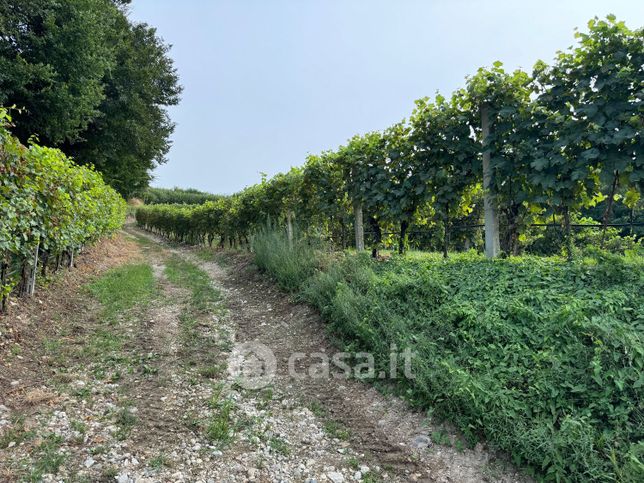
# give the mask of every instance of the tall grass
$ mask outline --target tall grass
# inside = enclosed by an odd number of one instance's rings
[[[253,238],[253,250],[255,254],[255,262],[259,268],[267,272],[277,281],[281,288],[289,292],[296,292],[302,287],[306,280],[313,276],[320,263],[320,255],[315,248],[320,246],[318,243],[297,239],[290,245],[285,234],[280,231],[265,229],[256,234]]]

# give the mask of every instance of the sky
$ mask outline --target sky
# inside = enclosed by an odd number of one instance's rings
[[[156,27],[164,41],[172,45],[171,54],[184,89],[181,104],[168,110],[176,126],[167,163],[155,169],[152,186],[194,188],[215,193],[230,194],[261,180],[261,172],[270,176],[303,164],[307,155],[336,148],[355,134],[384,129],[410,115],[414,107],[414,100],[440,92],[446,95],[465,85],[465,77],[500,59],[508,70],[520,67],[529,71],[538,58],[550,62],[557,52],[574,44],[574,27],[584,30],[589,19],[613,13],[631,28],[644,27],[644,0],[628,0],[334,0],[133,0],[129,18]]]

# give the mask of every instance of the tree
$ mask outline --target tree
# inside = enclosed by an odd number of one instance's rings
[[[111,26],[119,11],[114,4],[101,0],[72,0],[61,2],[53,2],[45,0],[0,1],[0,105],[10,106],[15,105],[24,111],[13,113],[17,127],[15,133],[23,143],[33,134],[37,134],[43,144],[58,145],[62,142],[76,140],[99,113],[99,106],[104,98],[103,79],[106,73],[114,64],[113,48],[108,41]]]
[[[502,247],[507,254],[514,255],[518,254],[520,232],[524,229],[534,206],[534,189],[528,180],[534,153],[534,147],[539,141],[540,132],[536,118],[538,106],[530,99],[533,93],[531,76],[519,69],[511,73],[506,73],[499,61],[490,69],[482,69],[468,81],[468,94],[472,101],[473,107],[485,105],[484,116],[490,126],[486,141],[489,155],[489,191],[499,212],[500,218],[504,223]]]
[[[387,156],[384,149],[385,141],[383,134],[378,132],[372,132],[361,136],[357,135],[350,139],[346,146],[340,147],[338,151],[338,160],[343,170],[346,190],[349,198],[354,206],[359,205],[362,212],[367,214],[367,218],[373,233],[372,256],[377,257],[382,239],[381,222],[388,214],[386,205],[385,194],[391,187],[391,179],[388,174],[387,167]]]
[[[174,128],[164,108],[177,103],[181,89],[178,85],[177,75],[168,56],[169,47],[158,38],[154,29],[144,24],[131,24],[123,9],[128,0],[70,0],[53,2],[46,0],[10,0],[0,3],[0,105],[15,105],[20,111],[14,113],[18,137],[24,142],[35,133],[44,144],[58,147],[81,164],[92,163],[104,174],[104,178],[126,196],[147,185],[152,167],[163,162],[170,146],[169,137]]]
[[[595,201],[598,189],[602,189],[607,199],[603,216],[604,231],[610,219],[614,200],[619,188],[624,186],[629,192],[629,200],[636,202],[644,182],[644,142],[642,135],[644,128],[642,87],[644,83],[644,29],[633,31],[610,15],[605,21],[596,18],[588,22],[589,32],[575,34],[579,41],[578,46],[560,54],[551,68],[540,62],[534,69],[540,96],[538,102],[553,114],[543,119],[543,132],[557,132],[558,140],[546,144],[537,167],[541,172],[550,167],[557,171],[557,182],[551,188],[565,215],[571,210]]]
[[[433,103],[427,98],[416,101],[416,108],[411,118],[413,130],[411,137],[416,150],[415,157],[416,170],[418,174],[418,181],[414,191],[419,195],[423,194],[426,200],[430,200],[435,213],[443,224],[444,232],[443,255],[447,256],[449,241],[449,227],[451,218],[457,214],[461,214],[462,199],[472,187],[480,182],[480,167],[479,158],[480,146],[472,136],[470,128],[471,112],[462,103],[463,93],[458,93],[448,100],[438,94]]]
[[[99,107],[100,113],[82,135],[83,139],[68,143],[64,149],[80,161],[89,160],[104,174],[105,179],[126,197],[147,186],[151,178],[150,171],[156,166],[166,161],[165,157],[171,145],[169,137],[175,128],[164,107],[178,104],[180,91],[176,72],[168,55],[169,48],[157,37],[155,29],[144,24],[130,25],[125,17],[119,17],[113,42],[116,46],[116,66],[104,77],[105,98]]]
[[[427,183],[421,176],[417,165],[414,161],[414,147],[410,140],[410,126],[404,122],[396,124],[385,131],[383,137],[385,143],[384,150],[386,157],[385,167],[389,186],[381,186],[376,189],[384,189],[385,205],[389,219],[398,221],[400,225],[398,251],[401,255],[407,249],[407,233],[419,206],[427,197]]]
[[[512,73],[505,72],[502,62],[496,61],[490,69],[480,68],[476,74],[467,79],[467,87],[462,96],[469,103],[471,111],[480,121],[472,124],[472,129],[478,134],[482,147],[482,168],[485,210],[485,224],[486,256],[491,257],[497,256],[500,248],[498,211],[500,202],[507,201],[511,208],[505,210],[512,239],[517,237],[519,209],[523,202],[523,194],[517,184],[513,182],[508,184],[508,180],[514,180],[513,163],[522,157],[516,153],[516,146],[504,145],[504,135],[513,133],[517,128],[508,115],[517,112],[522,122],[524,113],[523,106],[529,102],[530,91],[529,87],[530,77],[523,71],[517,70]]]
[[[317,155],[309,155],[303,169],[303,177],[300,195],[302,199],[301,208],[302,217],[308,222],[309,226],[316,226],[321,228],[334,240],[341,246],[345,244],[343,227],[348,223],[350,205],[343,175],[343,170],[337,152],[327,151]]]

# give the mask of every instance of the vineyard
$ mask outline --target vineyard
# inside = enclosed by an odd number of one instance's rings
[[[0,35],[0,62],[19,97],[34,85],[47,85],[23,106],[0,109],[0,368],[0,481],[318,481],[345,482],[466,481],[643,482],[644,474],[644,28],[632,29],[612,16],[592,19],[567,50],[558,52],[551,65],[539,60],[531,71],[506,71],[500,61],[473,74],[454,93],[418,99],[409,117],[383,130],[354,135],[338,148],[307,156],[304,163],[226,196],[192,189],[148,187],[152,168],[166,161],[174,125],[163,106],[176,105],[181,88],[166,45],[151,26],[130,19],[130,1],[82,1],[0,6],[11,33]],[[358,371],[362,354],[372,363],[366,374]],[[257,368],[263,385],[245,385]],[[341,376],[339,359],[356,371]],[[40,143],[31,126],[42,126],[44,145]],[[56,68],[42,62],[60,53]],[[404,354],[405,376],[396,372]]]
[[[410,118],[383,131],[353,137],[337,150],[309,156],[304,166],[262,181],[238,193],[192,205],[168,203],[140,207],[135,214],[139,226],[178,243],[249,249],[262,269],[273,276],[283,288],[318,308],[348,350],[361,350],[380,355],[385,362],[389,345],[413,347],[422,356],[417,368],[418,378],[399,388],[410,401],[454,422],[472,440],[482,437],[511,453],[515,462],[552,481],[638,481],[643,472],[642,422],[642,312],[641,197],[644,179],[644,30],[631,30],[611,17],[589,22],[589,34],[577,34],[578,46],[558,55],[553,66],[538,62],[533,73],[504,71],[500,63],[477,72],[453,96],[419,99]],[[368,248],[377,259],[387,247],[404,255],[411,248],[442,253],[442,257],[414,252],[375,265],[362,251]],[[336,251],[351,247],[358,253]]]
[[[58,269],[63,265],[73,266],[75,254],[82,250],[84,246],[116,231],[122,226],[125,216],[125,202],[118,193],[104,183],[102,177],[90,167],[76,165],[60,151],[35,144],[25,147],[9,131],[11,119],[7,109],[0,109],[0,262],[1,268],[0,289],[1,311],[5,311],[9,294],[32,295],[35,289],[38,273],[46,277],[48,268]]]
[[[139,224],[178,241],[210,244],[216,239],[234,246],[247,244],[253,232],[269,223],[286,225],[291,236],[296,225],[304,235],[319,235],[345,248],[353,243],[359,250],[365,246],[365,237],[375,256],[382,247],[396,242],[401,253],[410,245],[444,252],[476,248],[495,258],[501,253],[516,255],[526,250],[538,253],[549,238],[560,239],[548,249],[551,255],[563,247],[569,259],[575,252],[573,228],[579,225],[602,225],[597,244],[605,248],[611,235],[608,229],[616,207],[628,214],[621,235],[641,234],[641,193],[644,182],[644,34],[642,30],[633,31],[611,17],[605,21],[591,20],[588,34],[579,34],[576,48],[559,54],[552,66],[539,62],[531,75],[523,71],[505,72],[499,62],[490,69],[481,69],[468,79],[466,87],[450,96],[420,99],[409,119],[382,131],[354,137],[338,149],[309,157],[304,165],[247,188],[237,194],[193,206],[152,206],[137,211]],[[600,207],[600,220],[584,219],[584,211]],[[634,238],[615,243],[618,250],[634,246]]]

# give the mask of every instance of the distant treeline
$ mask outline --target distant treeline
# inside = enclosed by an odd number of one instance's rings
[[[139,193],[137,197],[141,199],[146,204],[202,204],[208,201],[215,201],[223,197],[222,196],[200,191],[195,189],[181,189],[176,187],[172,189],[162,188],[149,188]]]

